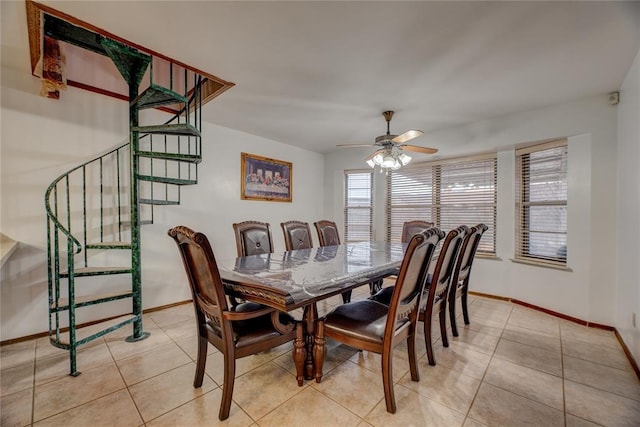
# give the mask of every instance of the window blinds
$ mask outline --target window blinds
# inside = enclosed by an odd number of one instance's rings
[[[345,230],[344,234],[346,242],[369,241],[372,239],[372,215],[373,199],[372,172],[366,171],[345,171],[345,183],[344,220]]]
[[[516,243],[515,258],[561,265],[566,265],[567,245],[567,159],[568,151],[566,139],[565,139],[516,150]]]
[[[496,191],[497,181],[497,164],[496,157],[493,153],[488,155],[412,165],[390,173],[387,183],[387,240],[392,241],[400,241],[402,226],[404,222],[418,219],[432,222],[438,227],[446,231],[463,224],[470,226],[480,223],[486,224],[490,229],[483,235],[478,248],[479,252],[495,254],[495,238],[497,195]]]

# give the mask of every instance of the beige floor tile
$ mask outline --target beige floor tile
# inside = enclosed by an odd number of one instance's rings
[[[292,358],[292,353],[288,354],[273,350],[268,352],[264,352],[238,359],[236,359],[236,371],[235,376],[236,378],[254,369],[258,368],[267,364],[278,357],[283,358]],[[205,371],[218,385],[222,385],[224,381],[224,357],[222,353],[217,352],[207,356]],[[290,372],[295,376],[295,366],[292,361],[293,370]]]
[[[547,351],[527,345],[507,340],[500,340],[496,349],[494,357],[510,361],[517,364],[535,369],[558,376],[562,376],[562,362],[560,354]]]
[[[118,360],[117,365],[127,385],[131,385],[135,384],[162,373],[192,362],[191,358],[175,343],[173,343],[124,359]]]
[[[477,306],[482,306],[493,310],[500,311],[506,311],[510,312],[513,308],[513,304],[510,302],[491,298],[477,297],[469,295],[469,307],[473,304]]]
[[[483,333],[465,328],[459,330],[459,337],[449,337],[450,342],[457,342],[461,347],[470,349],[490,355],[494,353],[496,347],[499,340],[498,336]]]
[[[482,379],[492,356],[459,346],[457,342],[452,342],[448,348],[445,348],[440,345],[435,347],[434,351],[435,355],[436,363],[480,380]],[[426,353],[420,360],[427,358]]]
[[[146,424],[148,427],[159,427],[164,426],[168,427],[183,426],[214,426],[245,427],[253,424],[253,420],[232,401],[229,418],[221,422],[218,417],[222,393],[221,389],[217,388],[184,404],[157,418]]]
[[[567,339],[577,341],[583,341],[598,345],[603,345],[615,349],[620,348],[620,344],[613,331],[609,331],[601,329],[586,326],[567,321],[561,321],[560,324],[561,332],[563,339]]]
[[[479,422],[470,418],[468,416],[463,425],[463,427],[485,427],[486,425]]]
[[[195,363],[190,363],[180,367],[131,386],[129,389],[135,403],[144,421],[146,422],[155,418],[216,388],[215,384],[210,378],[205,375],[201,388],[193,388],[193,376],[195,372]]]
[[[635,400],[630,399],[571,381],[565,379],[565,395],[566,409],[567,413],[572,414],[596,423],[604,425],[637,427],[640,423],[640,404]]]
[[[524,425],[547,426],[564,426],[564,413],[561,411],[520,396],[489,384],[483,383],[480,388],[469,413],[469,417],[488,426],[517,426]]]
[[[323,394],[308,386],[301,392],[256,422],[262,427],[298,426],[311,425],[315,427],[356,426],[360,423],[361,419],[357,416]]]
[[[251,417],[255,420],[261,418],[305,388],[306,387],[298,387],[294,376],[289,373],[284,369],[271,362],[236,378],[234,387],[233,400]]]
[[[33,387],[34,371],[34,362],[30,361],[10,368],[4,369],[0,371],[0,396],[4,396],[10,394]]]
[[[195,328],[195,313],[193,304],[190,302],[162,310],[149,313],[145,315],[152,319],[155,324],[162,328],[166,326],[184,321],[191,320],[193,324]]]
[[[631,372],[614,368],[580,359],[564,356],[564,377],[569,380],[594,387],[602,390],[617,394],[640,401],[640,380]]]
[[[545,333],[549,335],[558,336],[560,335],[559,320],[543,313],[529,309],[516,307],[512,311],[507,324],[508,324]]]
[[[384,396],[382,380],[382,373],[375,373],[361,367],[354,363],[348,361],[343,363],[324,376],[320,384],[312,383],[312,387],[318,390],[340,404],[360,417],[364,417]],[[400,386],[395,385],[396,389]]]
[[[52,357],[40,358],[36,359],[36,383],[37,385],[63,378],[69,375],[70,371],[70,360],[68,350],[63,353]],[[114,363],[110,352],[103,340],[91,346],[86,347],[82,346],[78,349],[76,362],[77,370],[81,373],[89,369]]]
[[[87,421],[91,419],[91,425],[96,426],[103,426],[134,427],[142,425],[142,421],[133,402],[129,393],[125,390],[121,390],[116,392],[38,422],[33,426],[42,427],[56,427],[64,425],[66,427],[83,427],[88,425]]]
[[[401,386],[396,386],[395,391],[397,410],[395,414],[387,413],[385,399],[381,399],[375,407],[365,418],[368,423],[375,427],[412,426],[419,426],[450,427],[461,426],[464,420],[464,415],[425,397],[413,391]]]
[[[50,357],[62,355],[66,355],[68,357],[69,353],[68,351],[56,347],[52,345],[48,337],[43,337],[35,340],[36,344],[36,359],[40,359]],[[104,337],[101,337],[84,344],[78,348],[80,349],[105,344]],[[131,332],[129,329],[129,334]]]
[[[510,315],[510,311],[495,310],[495,309],[479,305],[470,305],[469,308],[469,313],[470,321],[476,318],[481,318],[487,321],[490,321],[498,325],[503,326],[507,321]],[[455,313],[461,315],[462,315],[462,311],[460,310]]]
[[[349,360],[354,363],[370,371],[381,375],[382,371],[382,355],[366,351],[361,351],[353,355]],[[394,351],[392,365],[394,382],[398,382],[403,376],[409,372],[410,367],[407,352],[399,349]]]
[[[178,340],[176,342],[188,355],[195,362],[197,358],[198,338],[196,335]],[[208,343],[207,355],[217,353],[219,351],[212,345]]]
[[[0,426],[4,427],[15,426],[23,426],[30,425],[31,421],[33,393],[33,389],[29,388],[18,392],[0,397]]]
[[[632,372],[632,368],[625,354],[620,346],[615,348],[599,345],[595,345],[589,342],[563,338],[562,342],[564,355],[594,362],[615,368],[625,370]]]
[[[21,342],[9,345],[3,345],[0,349],[0,369],[6,369],[33,362],[35,355],[36,344],[35,340],[28,340],[30,341]]]
[[[490,364],[484,379],[485,382],[560,410],[564,410],[563,397],[563,385],[562,378],[496,358],[493,358]]]
[[[77,378],[70,376],[41,385],[36,386],[34,398],[34,421],[38,421],[114,392],[125,387],[115,363],[83,371]]]
[[[197,336],[197,326],[195,321],[191,319],[165,326],[161,328],[169,337],[175,341],[180,340],[185,338]]]
[[[460,317],[458,317],[456,325],[460,334],[462,330],[467,329],[483,333],[494,336],[500,337],[504,329],[505,322],[497,322],[490,320],[484,318],[479,316],[474,316],[470,318],[470,324],[465,326],[463,319]]]
[[[509,324],[505,328],[501,338],[536,347],[548,351],[557,353],[561,353],[561,342],[560,337],[552,335],[546,334],[542,332]]]
[[[570,414],[566,414],[565,417],[566,423],[566,427],[596,427],[600,425],[578,417],[574,416]]]
[[[480,381],[439,364],[435,366],[429,366],[426,358],[422,358],[419,362],[418,366],[420,375],[420,381],[416,382],[412,381],[409,372],[400,380],[399,384],[435,401],[455,410],[462,413],[466,413],[471,405],[473,399],[480,384]]]
[[[168,344],[172,342],[171,338],[159,329],[144,329],[150,333],[149,337],[143,340],[135,342],[126,342],[125,340],[126,336],[107,335],[105,339],[114,359],[118,360],[142,353],[161,346]]]

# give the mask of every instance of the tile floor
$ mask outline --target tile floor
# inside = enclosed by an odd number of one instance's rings
[[[196,342],[192,305],[183,305],[145,315],[144,327],[152,336],[138,343],[123,342],[130,329],[117,331],[80,349],[78,363],[82,374],[75,378],[67,376],[68,354],[52,347],[45,338],[1,347],[1,426],[190,426],[226,424],[236,426],[394,426],[513,426],[528,425],[551,426],[640,426],[640,384],[613,333],[585,327],[505,302],[475,297],[470,302],[471,325],[464,327],[446,350],[436,341],[437,367],[427,364],[423,338],[418,341],[420,382],[410,381],[406,351],[396,350],[393,369],[398,410],[395,416],[386,412],[378,356],[329,341],[324,380],[319,384],[309,381],[299,388],[296,384],[290,343],[266,353],[239,360],[230,419],[221,424],[217,418],[221,394],[221,354],[210,346],[205,381],[200,389],[192,388]],[[321,313],[341,302],[338,296],[319,305]],[[356,292],[353,298],[366,296],[366,287]]]

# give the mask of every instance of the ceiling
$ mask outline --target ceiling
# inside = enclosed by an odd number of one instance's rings
[[[235,83],[235,87],[204,107],[203,117],[208,122],[322,153],[334,150],[336,144],[369,143],[387,130],[381,112],[388,109],[396,110],[390,131],[397,134],[409,129],[422,129],[426,134],[411,143],[429,146],[429,132],[516,112],[520,112],[618,90],[640,46],[640,2],[397,2],[269,2],[87,1],[79,2],[41,1],[50,6],[138,44]]]

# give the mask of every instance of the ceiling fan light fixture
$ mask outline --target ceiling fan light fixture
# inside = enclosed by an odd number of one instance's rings
[[[398,159],[402,165],[403,166],[407,165],[411,160],[412,159],[411,156],[408,155],[403,152],[398,155]]]

